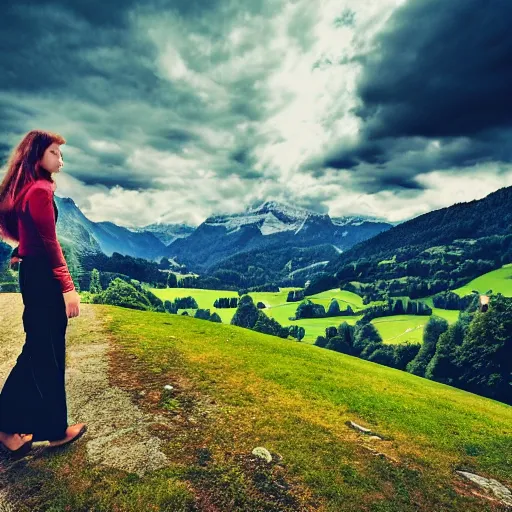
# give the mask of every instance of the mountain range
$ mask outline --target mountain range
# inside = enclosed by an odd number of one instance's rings
[[[359,217],[347,217],[331,219],[328,214],[321,214],[297,207],[285,205],[274,201],[268,201],[255,208],[249,208],[241,213],[226,215],[217,215],[207,218],[190,236],[176,240],[168,246],[168,256],[187,265],[191,269],[198,272],[207,271],[221,262],[238,254],[254,251],[266,251],[281,250],[285,248],[309,248],[327,244],[335,248],[339,254],[357,243],[390,228],[391,224],[374,219]],[[324,254],[318,261],[326,259]],[[308,266],[316,262],[309,261]]]
[[[454,205],[427,213],[396,225],[369,217],[335,217],[272,201],[251,207],[240,213],[210,216],[196,228],[182,224],[154,223],[144,227],[122,227],[107,221],[91,222],[70,198],[55,197],[59,213],[57,228],[59,238],[73,249],[77,256],[100,254],[111,256],[113,252],[158,262],[165,257],[174,265],[185,265],[187,270],[214,277],[223,282],[242,279],[255,285],[271,282],[297,286],[320,272],[353,281],[397,278],[403,275],[436,275],[438,280],[459,280],[470,276],[466,268],[481,271],[512,259],[510,243],[512,232],[512,187],[504,187],[482,199]],[[7,246],[0,242],[0,249],[7,250]],[[456,259],[462,262],[451,265]]]
[[[238,214],[211,216],[196,228],[183,224],[154,223],[143,227],[122,227],[108,221],[93,222],[85,216],[71,198],[54,197],[59,211],[57,226],[58,238],[72,246],[78,255],[101,253],[111,256],[113,252],[155,261],[165,257],[185,265],[195,271],[202,272],[225,259],[253,249],[263,250],[287,247],[309,247],[327,243],[335,247],[337,252],[342,252],[356,243],[391,227],[391,224],[364,217],[347,217],[333,218],[304,209],[269,201],[256,208],[249,208]]]
[[[481,239],[508,235],[512,234],[512,186],[502,188],[481,199],[456,204],[427,213],[402,223],[387,232],[380,233],[373,238],[353,246],[350,250],[331,261],[325,270],[329,272],[335,272],[345,265],[362,258],[369,260],[385,260],[394,257],[398,253],[407,251],[406,259],[421,254],[431,253],[447,244],[463,241],[474,245],[477,239]],[[480,258],[493,257],[495,252],[502,253],[509,247],[503,247],[497,242],[497,247],[487,254],[481,253]]]

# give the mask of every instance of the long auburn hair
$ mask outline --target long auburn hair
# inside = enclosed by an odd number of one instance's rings
[[[40,166],[40,162],[46,150],[52,143],[65,144],[66,140],[60,135],[56,133],[42,130],[31,130],[26,134],[12,152],[7,163],[7,171],[0,185],[0,239],[17,243],[19,239],[16,206],[18,202],[33,182],[39,179],[45,179],[55,184],[50,172]]]

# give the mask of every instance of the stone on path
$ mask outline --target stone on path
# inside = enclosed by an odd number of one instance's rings
[[[494,479],[490,479],[471,473],[463,471],[455,471],[458,473],[487,491],[489,491],[505,505],[512,506],[512,492],[506,487],[496,480]]]

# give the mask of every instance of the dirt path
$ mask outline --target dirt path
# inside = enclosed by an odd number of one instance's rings
[[[142,412],[126,392],[110,384],[108,375],[109,361],[108,353],[113,341],[106,330],[103,322],[95,313],[95,305],[81,304],[79,317],[70,319],[67,332],[66,383],[69,424],[84,422],[88,424],[88,431],[81,442],[86,444],[87,458],[92,464],[101,465],[136,473],[141,476],[147,472],[166,466],[167,459],[160,449],[162,441],[149,433],[151,424],[168,422],[167,418]],[[22,348],[25,338],[22,321],[23,305],[20,293],[0,293],[0,388],[4,383]],[[0,457],[0,512],[15,510],[7,500],[7,496],[11,497],[5,476],[13,464],[25,463],[32,458],[40,456],[45,450],[45,442],[35,443],[30,455],[21,461],[12,462]]]

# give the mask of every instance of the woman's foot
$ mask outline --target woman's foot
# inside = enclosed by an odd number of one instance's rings
[[[74,441],[83,435],[87,429],[86,424],[84,423],[78,423],[67,428],[66,433],[66,437],[60,440],[54,441],[49,441],[49,446],[52,447],[60,446]]]
[[[0,442],[7,448],[12,451],[16,450],[22,446],[26,443],[31,441],[33,436],[32,434],[19,434],[17,433],[13,434],[8,434],[0,431]]]

